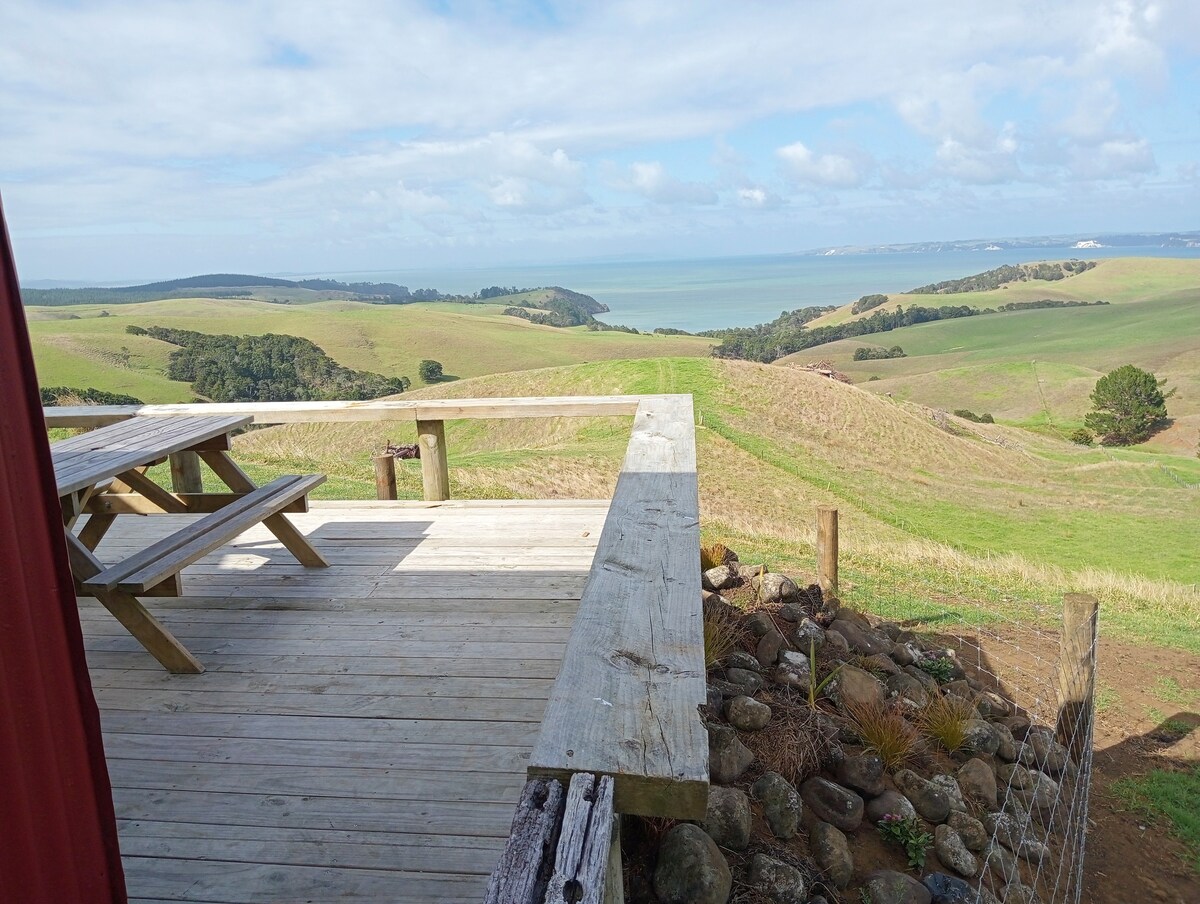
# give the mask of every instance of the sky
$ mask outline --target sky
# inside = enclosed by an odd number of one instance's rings
[[[666,259],[789,252],[826,246],[1102,232],[1200,230],[1200,3],[1195,0],[737,0],[406,1],[6,0],[0,6],[0,192],[22,280],[136,281],[211,272],[314,273],[519,265],[633,257]]]

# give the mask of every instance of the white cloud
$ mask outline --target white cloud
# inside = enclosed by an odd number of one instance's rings
[[[622,187],[639,194],[656,203],[669,204],[714,204],[718,199],[717,193],[712,187],[700,182],[678,180],[670,175],[659,161],[653,162],[636,162],[630,165],[627,178]]]
[[[783,163],[787,174],[800,182],[834,188],[850,188],[861,184],[863,177],[855,163],[848,157],[836,154],[815,154],[800,141],[777,149],[777,155]]]

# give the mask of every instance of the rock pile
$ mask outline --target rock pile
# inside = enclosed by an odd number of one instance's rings
[[[1050,874],[1076,764],[1048,727],[1033,725],[1015,702],[965,668],[953,652],[894,624],[843,609],[817,588],[759,566],[745,566],[725,550],[722,563],[703,572],[705,614],[734,633],[740,643],[709,672],[709,699],[703,710],[709,731],[711,787],[707,814],[701,825],[677,824],[662,834],[641,899],[669,904],[725,904],[730,901],[820,904],[830,899],[878,904],[948,904],[952,902],[1039,901],[1033,882],[1039,868]],[[914,754],[888,764],[883,744],[870,742],[861,713],[892,713],[922,737]],[[923,715],[938,698],[961,700],[960,742],[952,750],[928,732]],[[909,827],[925,862],[914,874],[902,845],[886,841],[875,828],[884,819]]]

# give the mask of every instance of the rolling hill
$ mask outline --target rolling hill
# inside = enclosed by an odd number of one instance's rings
[[[193,395],[188,385],[165,378],[167,357],[174,347],[152,338],[125,334],[126,325],[161,326],[211,333],[261,334],[271,332],[307,337],[343,366],[390,376],[407,376],[416,383],[419,361],[428,357],[442,362],[446,375],[461,377],[616,358],[707,355],[713,342],[699,337],[642,335],[540,326],[501,313],[510,301],[501,297],[496,304],[417,303],[401,305],[379,305],[353,301],[326,301],[296,306],[250,300],[193,298],[125,304],[118,306],[80,305],[69,308],[27,308],[40,384],[99,388],[134,396],[149,402],[190,401]],[[530,308],[547,302],[549,289],[518,296],[517,301]]]
[[[990,413],[1003,422],[1064,436],[1082,423],[1096,379],[1125,362],[1150,370],[1178,391],[1167,405],[1175,423],[1149,443],[1149,448],[1193,454],[1200,439],[1200,260],[1118,259],[1100,262],[1093,270],[1056,282],[1023,282],[1006,289],[948,295],[892,295],[882,309],[911,304],[993,306],[1009,301],[1048,297],[1084,300],[1100,298],[1112,302],[1105,306],[1014,311],[916,325],[816,346],[778,360],[775,364],[788,365],[825,359],[871,391],[947,410],[964,409]],[[908,357],[855,362],[852,354],[857,347],[888,347],[900,345]],[[827,318],[853,319],[849,304],[813,322],[827,325]]]

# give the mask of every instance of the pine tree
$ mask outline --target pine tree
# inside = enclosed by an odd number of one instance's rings
[[[1131,365],[1123,365],[1099,379],[1091,395],[1093,410],[1085,416],[1085,426],[1096,434],[1104,445],[1128,445],[1145,441],[1160,427],[1167,416],[1165,401],[1160,382],[1150,373]]]

